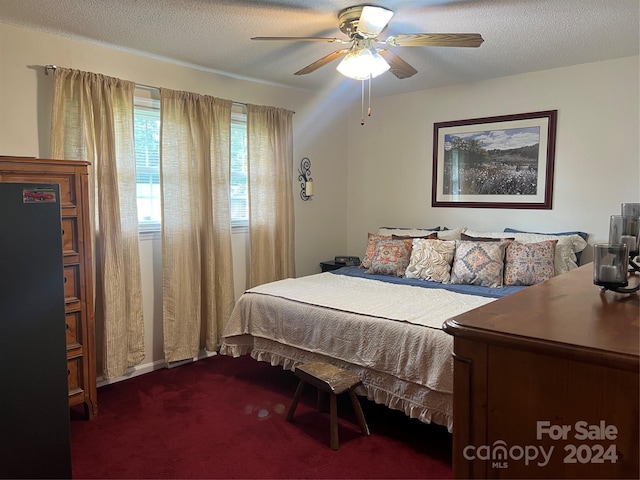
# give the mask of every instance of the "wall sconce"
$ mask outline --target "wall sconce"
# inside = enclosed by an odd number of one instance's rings
[[[621,208],[622,215],[612,215],[610,219],[609,244],[594,244],[594,284],[601,286],[605,289],[621,293],[633,293],[640,290],[640,281],[633,287],[628,288],[628,277],[640,272],[640,267],[636,262],[639,253],[640,237],[640,203],[622,203]]]
[[[313,195],[313,180],[311,176],[311,161],[306,157],[301,160],[298,179],[301,183],[301,190],[300,195],[303,201],[310,200]]]

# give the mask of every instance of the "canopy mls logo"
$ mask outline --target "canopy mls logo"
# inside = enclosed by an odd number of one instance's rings
[[[554,450],[554,446],[549,447],[548,452],[541,446],[532,446],[534,445],[521,446],[517,445],[508,447],[505,441],[501,440],[497,440],[491,445],[483,445],[478,447],[470,446],[466,446],[463,451],[464,458],[468,460],[473,460],[477,459],[492,462],[492,468],[508,468],[508,461],[520,461],[524,458],[524,462],[527,466],[532,462],[539,458],[536,464],[540,467],[545,467],[549,462]]]
[[[597,424],[590,424],[585,421],[579,421],[572,425],[560,424],[553,424],[549,421],[536,421],[536,440],[543,440],[562,441],[564,453],[563,463],[595,464],[608,462],[615,463],[619,460],[615,443],[603,444],[593,442],[598,441],[604,442],[617,440],[618,428],[614,425],[607,425],[603,419]],[[547,448],[541,445],[516,445],[510,446],[503,440],[496,440],[493,444],[477,446],[469,445],[463,448],[463,455],[466,460],[479,460],[491,462],[491,468],[502,469],[508,468],[510,461],[524,461],[525,466],[534,465],[542,468],[548,465],[552,458],[556,445],[552,445]],[[564,442],[573,440],[589,442],[578,444]]]

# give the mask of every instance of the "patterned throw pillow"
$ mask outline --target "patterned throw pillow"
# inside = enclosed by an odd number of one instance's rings
[[[405,273],[406,278],[416,278],[444,283],[450,282],[450,273],[456,245],[454,241],[449,241],[426,239],[414,239],[411,252],[410,261]]]
[[[387,240],[391,239],[391,235],[382,235],[378,234],[368,233],[367,247],[366,248],[365,254],[360,266],[363,268],[370,268],[372,259],[374,254],[375,248],[377,241],[382,240]]]
[[[412,244],[412,240],[378,240],[375,245],[374,255],[371,262],[371,266],[366,273],[385,275],[391,275],[403,277],[410,260]]]
[[[555,236],[538,234],[520,233],[515,233],[514,236],[516,241],[527,244],[550,240],[557,240],[555,251],[555,275],[559,275],[573,269],[578,267],[577,261],[576,252],[582,251],[586,247],[587,243],[580,235],[571,235]]]
[[[578,234],[558,235],[558,236],[542,234],[507,232],[509,237],[514,237],[516,242],[525,243],[536,243],[548,240],[558,240],[555,251],[555,275],[559,275],[577,267],[577,253],[582,251],[587,245],[587,241]],[[480,232],[468,230],[464,234],[475,237],[505,238],[505,232]]]
[[[456,249],[451,274],[451,278],[450,282],[453,284],[467,284],[484,286],[494,288],[502,287],[503,283],[503,276],[505,251],[510,242],[509,241],[499,242],[477,242],[456,240]]]
[[[575,254],[576,258],[576,262],[579,266],[580,263],[581,253],[587,244],[588,237],[588,233],[580,231],[570,231],[553,233],[533,232],[528,232],[511,228],[505,228],[503,232],[522,233],[530,233],[542,235],[548,235],[561,237],[562,236],[566,236],[577,235],[585,242],[583,243],[578,241],[574,243],[573,247]]]
[[[505,262],[504,285],[533,285],[552,278],[555,274],[554,262],[556,245],[559,240],[549,240],[541,242],[526,244],[515,242],[510,243],[506,250]]]

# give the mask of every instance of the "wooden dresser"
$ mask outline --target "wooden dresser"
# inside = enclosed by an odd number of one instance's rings
[[[640,304],[638,294],[624,295],[602,290],[593,284],[593,263],[577,269],[446,321],[443,328],[454,337],[454,403],[453,464],[454,478],[639,478]]]
[[[91,239],[88,181],[88,162],[59,160],[50,160],[22,157],[0,157],[0,182],[57,183],[60,187],[62,214],[62,233],[66,322],[69,401],[70,406],[83,404],[86,417],[91,420],[98,412],[96,382],[96,361],[94,331],[94,311]],[[31,356],[38,352],[30,352]]]

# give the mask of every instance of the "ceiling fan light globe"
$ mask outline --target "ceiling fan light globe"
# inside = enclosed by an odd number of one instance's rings
[[[365,80],[369,78],[374,78],[390,69],[389,65],[374,49],[363,49],[357,52],[351,52],[343,59],[337,67],[338,72],[347,77],[358,80]]]
[[[369,61],[369,68],[372,79],[389,70],[390,66],[383,57],[379,55],[376,51],[373,51]]]
[[[358,53],[351,52],[346,55],[344,59],[340,62],[336,68],[338,72],[347,77],[358,80],[363,80],[369,77],[368,72],[364,71],[359,61],[359,57]]]

